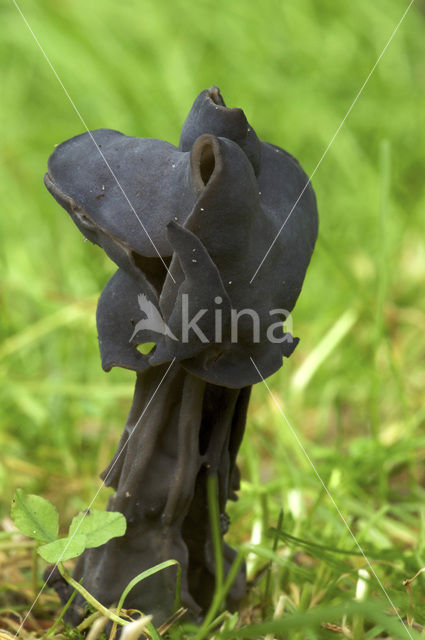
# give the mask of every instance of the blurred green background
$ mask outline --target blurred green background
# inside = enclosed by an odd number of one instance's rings
[[[400,549],[401,564],[382,580],[402,598],[402,572],[416,572],[424,558],[424,485],[425,231],[425,28],[424,3],[415,2],[313,178],[320,214],[320,236],[294,317],[294,333],[302,338],[297,351],[269,383],[348,522],[365,545]],[[177,144],[182,123],[197,93],[217,83],[228,106],[242,107],[261,138],[281,146],[297,157],[307,174],[311,174],[407,6],[405,0],[339,0],[265,0],[260,3],[237,0],[144,0],[140,2],[21,0],[20,7],[89,128],[112,127],[133,136],[158,137]],[[2,80],[1,122],[0,311],[0,513],[6,515],[16,486],[53,498],[66,520],[88,504],[100,482],[96,476],[112,456],[131,401],[134,375],[125,371],[101,372],[94,318],[97,297],[115,268],[102,251],[86,242],[41,183],[47,160],[55,145],[85,130],[12,1],[0,4]],[[327,543],[351,547],[352,540],[267,390],[259,384],[254,391],[241,461],[244,483],[240,501],[231,507],[233,542],[265,542],[268,525],[275,523],[280,505],[284,506],[288,531]],[[98,507],[106,503],[107,489],[98,498]]]

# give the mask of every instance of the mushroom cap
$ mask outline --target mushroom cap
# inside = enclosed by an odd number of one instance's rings
[[[169,256],[172,252],[166,237],[166,226],[172,220],[183,222],[189,214],[197,197],[196,191],[190,182],[189,153],[180,151],[168,142],[156,139],[129,137],[115,130],[101,129],[78,135],[57,146],[48,162],[48,171],[45,177],[45,185],[59,203],[66,208],[85,235],[93,242],[93,236],[85,232],[99,229],[146,257]]]
[[[190,150],[196,139],[203,134],[210,134],[229,139],[235,142],[244,150],[254,169],[256,174],[259,170],[261,154],[260,142],[254,130],[250,125],[242,109],[238,108],[230,108],[226,106],[218,87],[214,85],[208,89],[201,92],[195,100],[182,128],[179,147],[183,151]]]
[[[287,236],[278,234],[281,220],[274,209],[263,208],[252,164],[240,146],[228,139],[205,134],[198,138],[192,148],[193,180],[201,182],[199,197],[190,215],[182,226],[172,222],[168,226],[169,241],[175,251],[158,301],[164,320],[178,341],[164,336],[149,361],[154,365],[162,364],[174,357],[191,373],[211,383],[232,387],[241,387],[256,383],[279,369],[283,358],[291,354],[298,341],[289,334],[273,335],[269,331],[291,311],[301,288],[311,251],[310,245],[298,236],[297,227],[293,228],[289,244]],[[271,246],[267,260],[252,283],[252,275]],[[187,331],[187,322],[201,313],[191,334]],[[283,283],[283,265],[291,286]],[[296,261],[287,262],[295,256]]]
[[[299,340],[282,332],[278,340],[270,340],[269,328],[276,325],[277,316],[282,321],[293,308],[300,292],[316,239],[318,223],[315,196],[309,180],[296,160],[283,149],[260,141],[241,110],[227,108],[218,88],[213,86],[197,97],[183,126],[179,148],[161,140],[129,137],[117,131],[103,129],[79,135],[59,145],[49,159],[45,184],[57,201],[69,212],[77,226],[88,239],[100,245],[121,269],[104,291],[97,316],[103,367],[122,366],[138,371],[176,359],[189,372],[211,383],[231,387],[248,386],[275,372],[292,352]],[[154,352],[143,356],[137,352],[137,344],[152,340],[145,321],[139,325],[145,328],[138,333],[124,316],[138,314],[136,299],[138,288],[160,314],[167,331],[159,332]],[[237,341],[233,339],[232,313],[251,310],[258,319],[258,332],[249,318],[244,317],[239,324]],[[199,325],[205,340],[197,332],[184,336],[184,323],[203,310]],[[221,335],[217,337],[217,311],[222,322]],[[184,299],[188,301],[188,316],[184,318]]]

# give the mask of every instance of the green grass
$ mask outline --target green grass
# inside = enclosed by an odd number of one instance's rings
[[[302,338],[297,351],[268,384],[400,614],[416,638],[425,621],[425,580],[422,574],[406,590],[402,583],[425,565],[424,507],[425,413],[423,405],[425,341],[425,286],[424,209],[425,140],[424,5],[417,0],[403,23],[313,179],[320,212],[320,236],[302,294],[294,314],[294,333]],[[407,0],[262,2],[163,0],[119,3],[108,0],[55,2],[22,0],[20,6],[89,127],[113,127],[131,135],[158,137],[176,143],[183,120],[196,94],[213,83],[219,85],[229,106],[242,106],[260,137],[285,147],[310,175],[406,7]],[[2,26],[0,44],[2,68],[0,215],[0,514],[5,525],[15,487],[46,496],[57,505],[65,523],[88,504],[100,483],[96,476],[111,458],[132,397],[133,374],[123,371],[101,372],[93,313],[97,297],[115,268],[100,251],[86,242],[44,188],[41,179],[53,146],[84,129],[11,1],[0,6]],[[222,632],[208,630],[203,637],[334,638],[345,628],[359,638],[408,638],[373,574],[365,602],[356,601],[360,569],[369,569],[334,506],[266,388],[260,383],[254,390],[240,462],[244,479],[239,501],[229,506],[232,523],[228,538],[247,555],[251,588],[240,615],[221,618]],[[27,611],[42,570],[31,566],[31,551],[7,537],[0,539],[0,627],[6,627],[6,610]],[[48,594],[35,611],[37,621],[59,613],[54,596]],[[174,638],[194,638],[200,631],[176,626],[170,632]],[[108,490],[101,491],[96,507],[106,504]],[[263,625],[250,632],[239,628],[252,623]],[[284,514],[279,534],[276,529],[281,508]],[[271,622],[277,606],[279,618]]]

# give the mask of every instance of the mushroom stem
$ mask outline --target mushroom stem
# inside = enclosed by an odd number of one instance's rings
[[[167,365],[152,368],[138,375],[133,403],[117,452],[111,462],[102,474],[105,483],[116,491],[109,501],[108,510],[123,512],[127,520],[127,531],[123,537],[114,539],[101,547],[87,550],[79,560],[74,575],[75,580],[84,579],[84,586],[98,601],[107,606],[117,601],[130,580],[142,571],[170,559],[178,560],[182,570],[182,603],[194,618],[203,614],[210,604],[215,584],[215,568],[206,496],[207,476],[213,472],[218,477],[218,501],[222,524],[226,524],[225,504],[235,488],[235,458],[245,420],[248,390],[230,389],[206,383],[175,364],[163,380]],[[135,608],[153,613],[155,623],[163,622],[172,612],[175,584],[175,569],[170,568],[141,582],[131,591],[124,604],[125,608]],[[245,577],[242,569],[229,594],[229,606],[234,607],[245,591]],[[74,625],[81,619],[81,598],[77,597],[67,617]],[[236,553],[223,542],[224,568],[226,574]]]

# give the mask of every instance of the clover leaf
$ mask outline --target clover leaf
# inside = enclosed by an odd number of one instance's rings
[[[126,519],[121,513],[96,510],[88,510],[87,512],[83,512],[73,518],[69,531],[69,536],[76,534],[85,536],[86,541],[85,548],[91,548],[100,546],[112,538],[124,535],[126,528]]]
[[[59,518],[56,508],[46,499],[36,495],[28,495],[21,489],[17,489],[12,503],[11,516],[16,526],[21,533],[40,542],[47,543],[38,547],[37,551],[42,558],[48,562],[55,564],[81,555],[85,549],[101,546],[113,538],[124,535],[126,528],[126,519],[122,513],[96,510],[87,510],[74,517],[71,523],[67,537],[58,539],[59,527]]]
[[[58,537],[59,525],[59,517],[56,509],[48,500],[36,495],[28,495],[21,489],[17,489],[12,503],[11,516],[16,526],[20,532],[29,537],[39,541],[48,543],[53,541]]]

